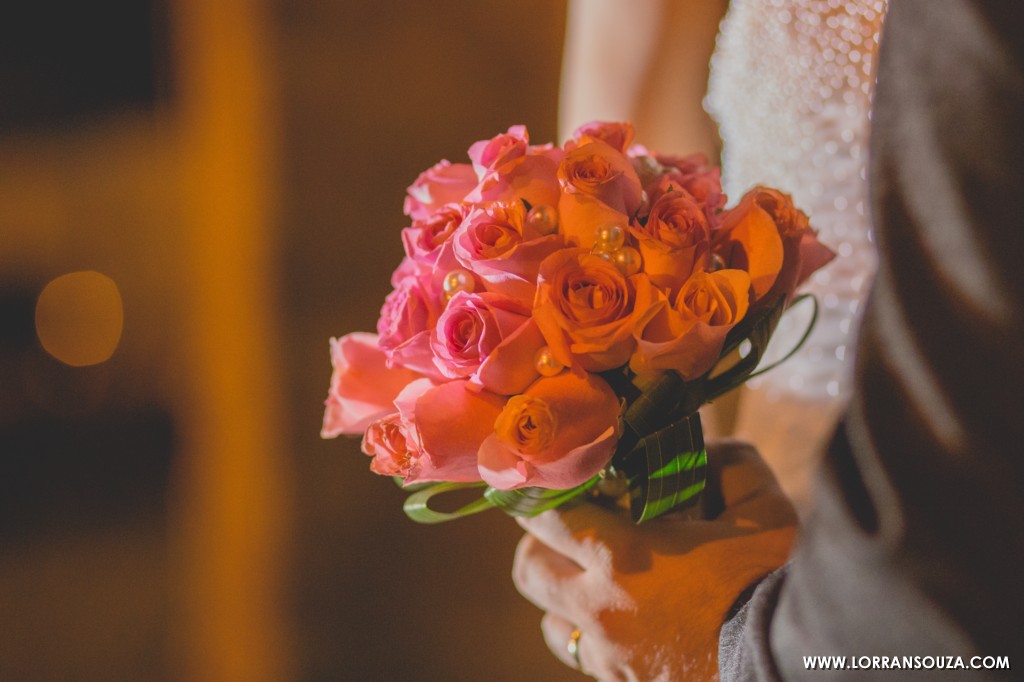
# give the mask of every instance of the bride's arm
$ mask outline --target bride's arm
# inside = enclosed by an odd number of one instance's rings
[[[654,149],[683,154],[701,151],[716,159],[718,152],[718,140],[716,128],[702,105],[708,82],[708,66],[720,22],[728,0],[570,0],[564,52],[559,119],[560,137],[566,139],[576,127],[592,120],[632,120],[639,131],[638,141]]]

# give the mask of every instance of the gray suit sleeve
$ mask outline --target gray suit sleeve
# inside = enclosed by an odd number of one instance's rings
[[[859,334],[855,396],[830,448],[816,491],[816,511],[806,525],[790,567],[762,582],[747,605],[723,628],[719,657],[723,680],[863,679],[883,674],[863,670],[827,673],[805,669],[804,656],[956,656],[1006,656],[1022,667],[1024,584],[1024,413],[1024,7],[1008,0],[892,0],[882,40],[870,169],[872,215],[880,252],[880,269]],[[900,679],[1001,679],[1011,671],[919,670],[900,674]]]

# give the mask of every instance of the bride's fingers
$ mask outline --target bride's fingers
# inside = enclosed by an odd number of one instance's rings
[[[625,674],[621,667],[621,656],[616,654],[616,650],[597,630],[578,624],[554,614],[548,613],[542,619],[541,628],[547,646],[557,658],[570,667],[580,671],[585,675],[609,682],[618,682],[637,678]],[[572,655],[569,644],[574,639],[573,633],[578,630],[579,634],[575,639],[576,657]]]
[[[520,593],[539,608],[581,622],[585,616],[581,608],[582,569],[569,558],[549,548],[535,536],[526,534],[518,545],[513,565],[513,581]]]
[[[538,538],[546,545],[570,558],[584,569],[608,565],[612,552],[630,537],[630,532],[635,530],[625,513],[588,503],[584,503],[568,508],[555,509],[530,518],[518,517],[517,521],[524,530]]]
[[[556,614],[546,613],[541,622],[541,629],[546,644],[552,653],[563,663],[571,668],[578,669],[583,666],[582,647],[579,648],[580,661],[579,665],[569,650],[569,644],[572,639],[572,635],[577,626],[568,620]]]

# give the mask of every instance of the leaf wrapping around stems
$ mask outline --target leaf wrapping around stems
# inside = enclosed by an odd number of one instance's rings
[[[663,428],[642,438],[622,460],[621,467],[628,477],[630,488],[630,506],[633,522],[638,523],[655,518],[671,510],[696,503],[705,486],[707,462],[700,417],[697,412],[683,417]]]
[[[561,505],[589,490],[599,479],[595,476],[582,484],[573,488],[562,490],[558,490],[535,487],[527,487],[511,490],[501,490],[489,488],[485,491],[484,496],[492,505],[501,509],[510,515],[517,516],[531,517]]]
[[[634,522],[639,523],[659,516],[673,509],[696,503],[705,485],[706,471],[706,452],[698,409],[703,404],[735,388],[753,376],[769,370],[792,356],[805,342],[816,321],[817,303],[813,296],[805,295],[794,300],[793,305],[810,297],[814,306],[812,318],[804,334],[787,354],[771,365],[757,369],[786,305],[781,297],[727,336],[722,353],[722,358],[736,350],[745,340],[750,342],[750,350],[738,363],[713,378],[704,377],[685,383],[676,372],[666,372],[658,379],[647,384],[644,391],[635,397],[623,415],[623,432],[615,460],[616,466],[626,473],[630,483],[630,506]]]
[[[768,371],[792,357],[805,343],[816,323],[818,312],[817,298],[810,294],[804,294],[795,298],[788,307],[781,298],[773,305],[765,309],[748,323],[736,328],[728,335],[722,353],[723,357],[737,349],[745,341],[750,341],[750,351],[738,363],[721,374],[704,381],[703,401],[709,401],[733,389],[753,377]],[[803,334],[793,347],[781,358],[767,366],[757,369],[763,357],[772,335],[784,311],[805,300],[810,300],[812,307],[812,316]]]
[[[431,498],[442,493],[458,490],[477,487],[482,487],[486,484],[473,482],[441,482],[424,487],[416,491],[406,499],[403,508],[407,516],[414,521],[426,524],[438,523],[460,518],[484,511],[494,506],[485,498],[476,500],[453,512],[439,512],[432,509],[428,506]]]

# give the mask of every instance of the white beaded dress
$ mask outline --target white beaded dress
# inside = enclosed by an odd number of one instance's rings
[[[866,210],[866,164],[868,131],[879,33],[887,2],[883,0],[732,0],[716,45],[705,107],[718,123],[723,142],[723,185],[733,204],[753,185],[762,184],[786,191],[809,216],[822,241],[839,254],[831,264],[816,273],[803,290],[815,294],[821,307],[816,327],[800,352],[780,366],[749,383],[740,402],[737,435],[756,444],[777,474],[784,488],[799,503],[804,502],[817,453],[823,448],[849,395],[856,318],[874,275],[876,258]],[[793,309],[783,317],[766,361],[792,347],[806,325],[809,311]]]

